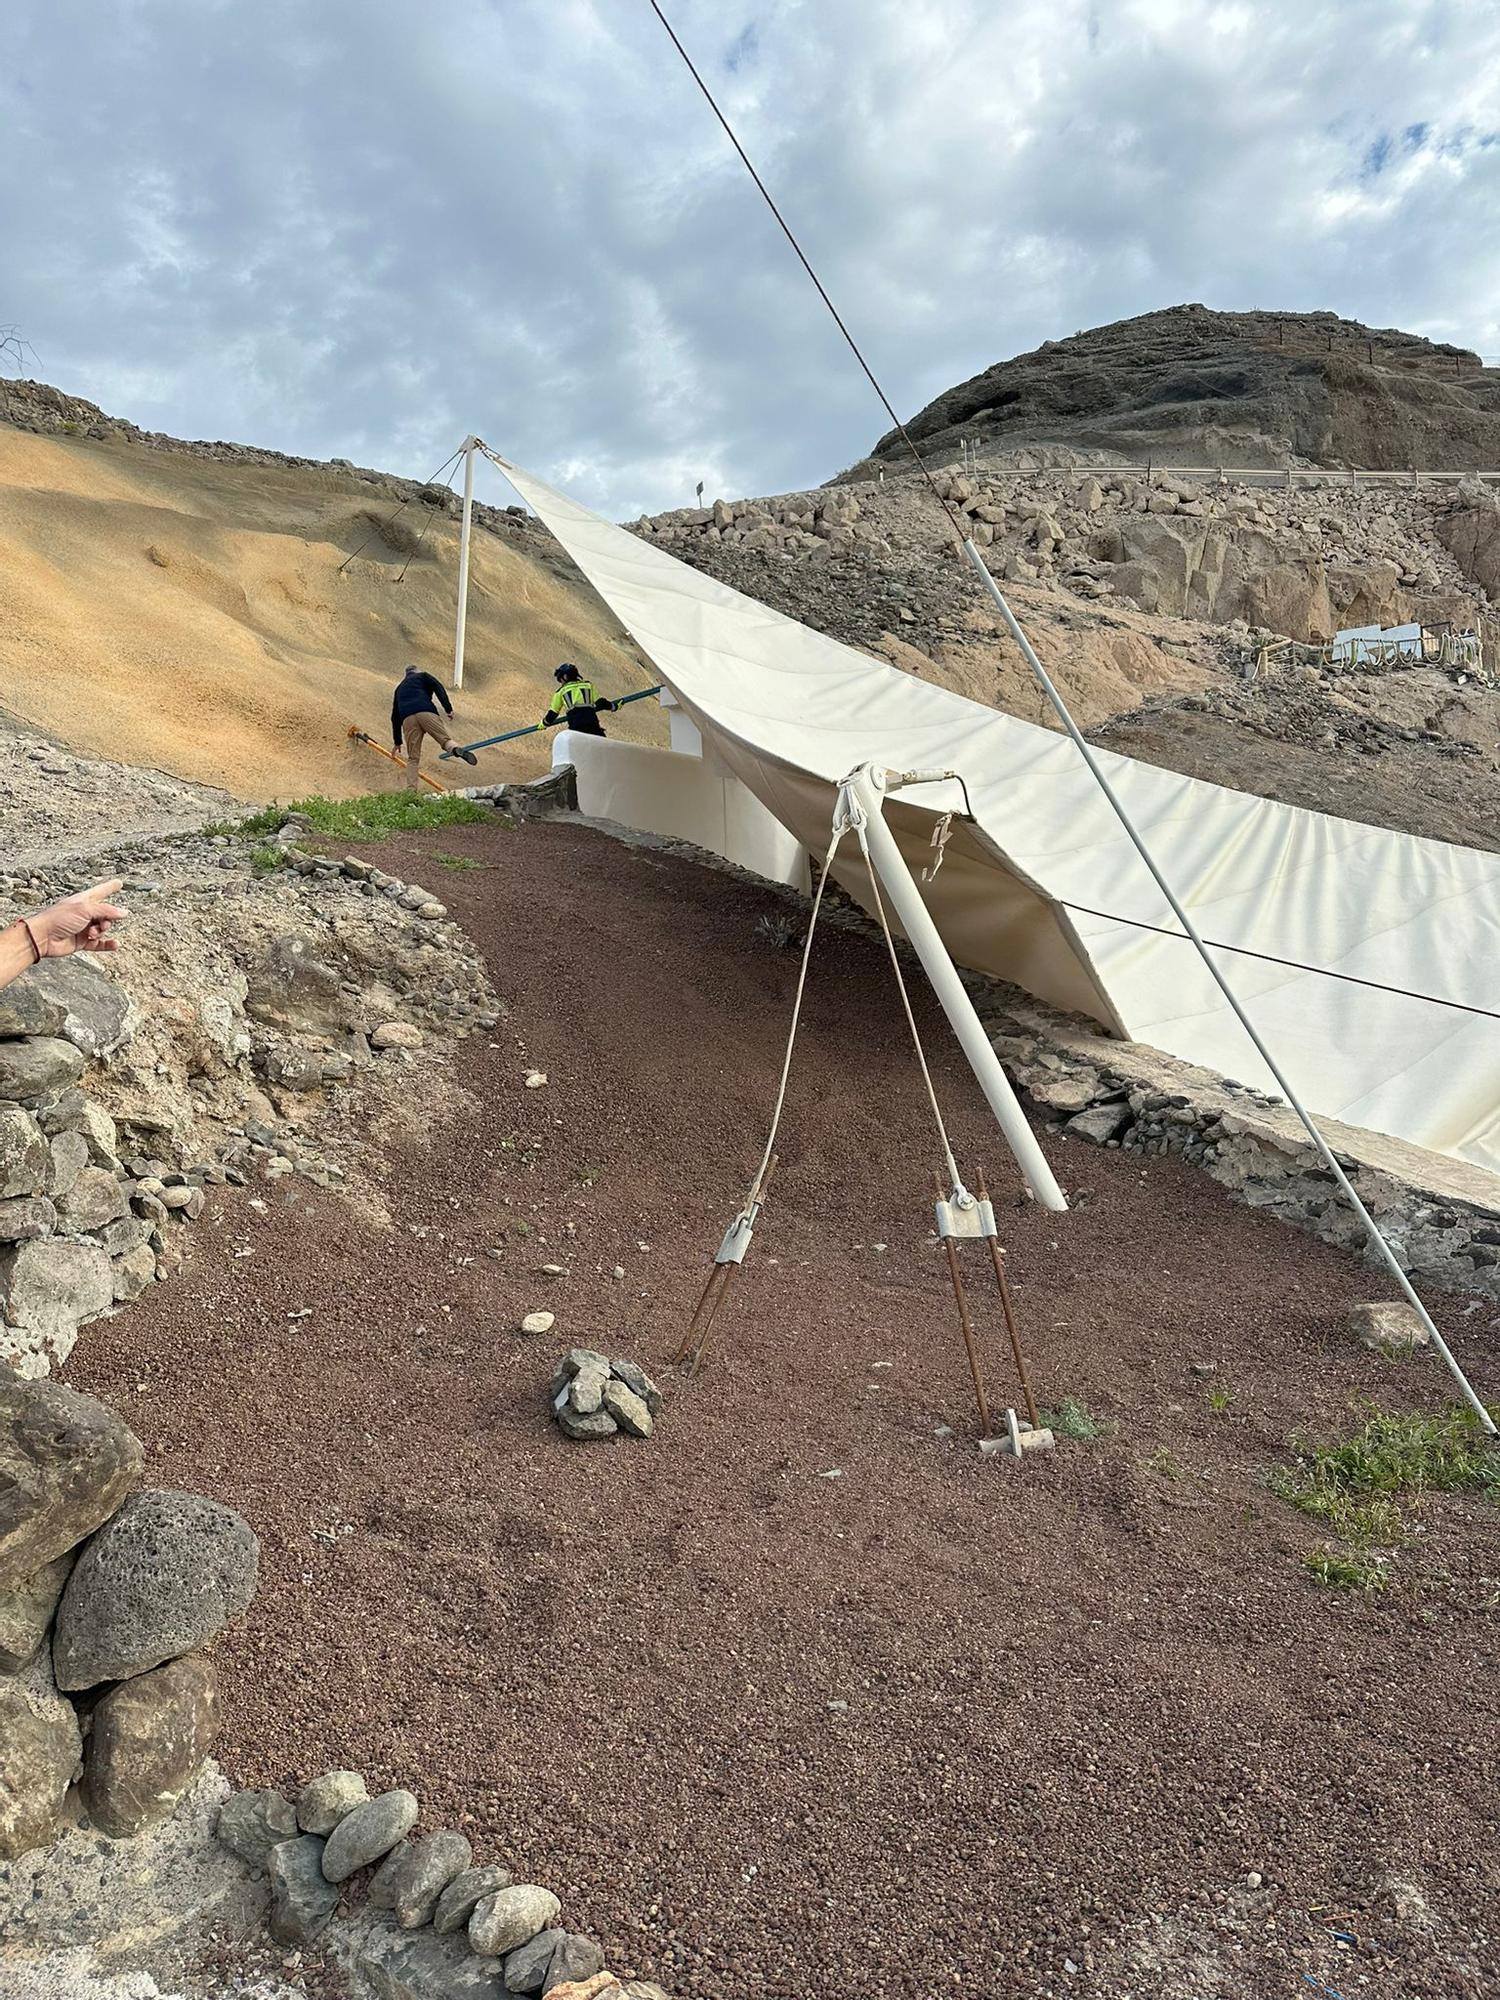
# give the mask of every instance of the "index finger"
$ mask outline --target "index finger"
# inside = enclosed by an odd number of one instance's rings
[[[123,878],[115,878],[97,883],[83,893],[89,900],[112,897],[120,892],[123,886]]]

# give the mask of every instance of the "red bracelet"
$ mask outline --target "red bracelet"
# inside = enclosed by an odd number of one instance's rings
[[[26,933],[34,954],[33,964],[40,962],[44,955],[37,941],[28,919],[21,917],[17,921]]]

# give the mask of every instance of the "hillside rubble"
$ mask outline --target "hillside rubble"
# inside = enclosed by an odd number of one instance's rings
[[[799,620],[919,676],[1036,722],[1052,722],[1040,694],[958,548],[945,502],[990,561],[1043,660],[1085,725],[1125,753],[1237,788],[1434,837],[1490,846],[1500,825],[1500,699],[1491,675],[1420,662],[1351,671],[1312,661],[1255,670],[1261,641],[1283,637],[1320,643],[1341,627],[1414,622],[1480,629],[1491,662],[1500,637],[1488,584],[1500,581],[1500,502],[1478,483],[1425,489],[1378,483],[1355,488],[1315,475],[1288,489],[1157,472],[1152,479],[1071,471],[981,478],[937,468],[936,495],[919,475],[663,514],[635,522],[635,531],[697,568]]]
[[[996,364],[935,398],[906,427],[927,457],[955,456],[962,438],[987,454],[1014,456],[1037,447],[1075,460],[1274,466],[1299,463],[1341,467],[1457,469],[1500,466],[1500,370],[1486,369],[1473,351],[1392,328],[1378,329],[1331,313],[1216,312],[1201,304],[1184,304],[1083,331]],[[877,463],[896,464],[906,453],[899,432],[889,432],[847,477],[863,477]]]
[[[68,768],[69,786],[24,823],[54,838],[0,872],[0,924],[96,880],[121,877],[129,926],[107,973],[83,959],[54,961],[23,976],[0,999],[0,1102],[8,1143],[0,1217],[0,1304],[9,1323],[0,1344],[29,1373],[66,1355],[80,1325],[181,1266],[176,1226],[202,1212],[206,1185],[297,1174],[365,1196],[370,1138],[404,1130],[423,1102],[447,1090],[447,1064],[464,1034],[497,1025],[500,1006],[476,952],[429,888],[393,877],[355,856],[323,855],[305,818],[285,812],[271,835],[201,824],[204,796],[166,780],[147,798],[147,814],[165,823],[200,815],[197,829],[99,840],[96,826],[109,823],[110,769],[13,736],[5,765],[21,778],[37,760]]]

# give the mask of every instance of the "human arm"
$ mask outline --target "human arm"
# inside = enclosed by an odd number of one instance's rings
[[[401,721],[397,699],[393,698],[391,717],[393,748],[399,751],[402,746]]]
[[[441,682],[432,674],[424,674],[423,679],[425,686],[446,713],[451,717],[453,713],[452,705],[447,691]]]
[[[599,696],[594,703],[596,710],[613,713],[617,708],[619,704],[613,700]]]
[[[110,900],[122,887],[117,878],[72,895],[42,911],[29,914],[0,932],[0,988],[6,985],[42,958],[67,956],[77,951],[108,951],[117,948],[111,929],[125,912]]]

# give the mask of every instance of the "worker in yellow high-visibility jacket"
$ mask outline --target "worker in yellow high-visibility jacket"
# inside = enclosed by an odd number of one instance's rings
[[[592,682],[584,678],[575,665],[564,663],[554,671],[558,690],[550,702],[539,727],[546,728],[565,723],[569,730],[599,736],[605,734],[598,720],[599,711],[614,712],[617,703],[599,695]]]

